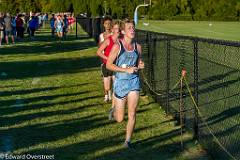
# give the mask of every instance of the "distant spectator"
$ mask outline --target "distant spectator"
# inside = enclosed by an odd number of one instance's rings
[[[46,12],[43,16],[43,27],[45,30],[46,22],[47,20],[48,22],[48,14]]]
[[[68,21],[68,31],[71,32],[71,25],[72,19],[71,21],[72,17],[70,15],[67,17]]]
[[[38,25],[38,22],[37,17],[33,16],[32,16],[30,21],[29,22],[30,37],[31,41],[32,40],[34,39],[34,35]]]
[[[52,37],[53,39],[55,32],[55,16],[53,13],[52,16],[50,20],[50,24]]]
[[[71,21],[70,25],[70,29],[73,30],[74,28],[75,19],[73,15],[71,15],[70,21]]]
[[[38,16],[38,25],[39,27],[38,28],[42,27],[42,22],[43,18],[41,14],[39,15]]]
[[[22,15],[21,14],[17,16],[16,23],[17,37],[20,41],[24,36],[24,22],[22,18]]]
[[[5,29],[5,40],[6,44],[9,44],[9,37],[7,36],[11,35],[13,45],[14,43],[14,37],[12,33],[12,29],[11,18],[9,13],[7,13],[5,19],[4,17]]]
[[[4,37],[4,30],[5,26],[3,16],[0,12],[0,47],[2,44],[2,40]]]
[[[12,17],[11,21],[12,29],[12,34],[14,37],[15,39],[16,37],[16,17]]]
[[[63,37],[66,41],[66,37],[68,30],[68,22],[67,15],[64,15],[63,23],[64,23],[63,27],[64,25],[63,30]]]

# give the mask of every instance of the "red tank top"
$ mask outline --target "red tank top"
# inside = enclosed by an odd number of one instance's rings
[[[114,44],[112,37],[113,36],[109,36],[109,45],[105,48],[104,53],[105,56],[108,57]],[[105,59],[103,59],[103,63],[106,64],[107,62],[107,60]]]

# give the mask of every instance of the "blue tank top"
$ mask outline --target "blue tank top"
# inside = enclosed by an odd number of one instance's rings
[[[119,41],[120,47],[120,51],[117,57],[116,62],[115,64],[119,67],[125,68],[128,67],[138,67],[138,64],[139,54],[137,50],[137,44],[138,43],[134,42],[134,47],[133,51],[127,51],[124,47],[121,41]],[[137,72],[136,72],[132,74],[127,73],[123,72],[116,72],[115,76],[116,76],[117,79],[131,79],[135,78],[139,76]]]
[[[53,18],[50,19],[50,24],[51,28],[54,28],[54,25],[55,19]]]
[[[61,20],[57,20],[57,26],[55,26],[59,29],[62,29],[62,21]]]

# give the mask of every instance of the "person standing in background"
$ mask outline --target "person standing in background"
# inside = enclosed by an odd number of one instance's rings
[[[50,20],[51,34],[52,38],[54,38],[55,32],[55,16],[53,13],[52,16]]]
[[[3,15],[0,13],[0,48],[2,45],[2,41],[4,37],[4,29],[5,27]]]
[[[12,30],[12,34],[14,37],[15,40],[16,38],[16,17],[12,16],[11,20]]]
[[[66,38],[68,31],[68,21],[66,13],[64,16],[63,23],[64,23],[63,27],[64,25],[63,30],[63,39],[66,40]]]
[[[21,19],[22,15],[20,13],[17,17],[16,22],[17,37],[18,40],[22,40],[23,39],[24,29],[24,22],[22,18]]]
[[[16,43],[14,42],[14,38],[12,30],[11,17],[9,13],[7,13],[5,19],[4,17],[5,29],[5,41],[8,46],[9,42],[9,35],[10,35],[12,40],[12,44]]]

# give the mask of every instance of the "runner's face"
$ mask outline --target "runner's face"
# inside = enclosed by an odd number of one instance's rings
[[[117,24],[113,26],[112,30],[113,34],[118,34],[118,36],[120,32],[120,28],[118,24]]]
[[[130,23],[126,23],[125,26],[125,32],[126,36],[133,39],[135,36],[135,28],[134,24]]]
[[[110,20],[106,20],[104,23],[104,26],[105,30],[110,30],[111,28],[111,21]]]

